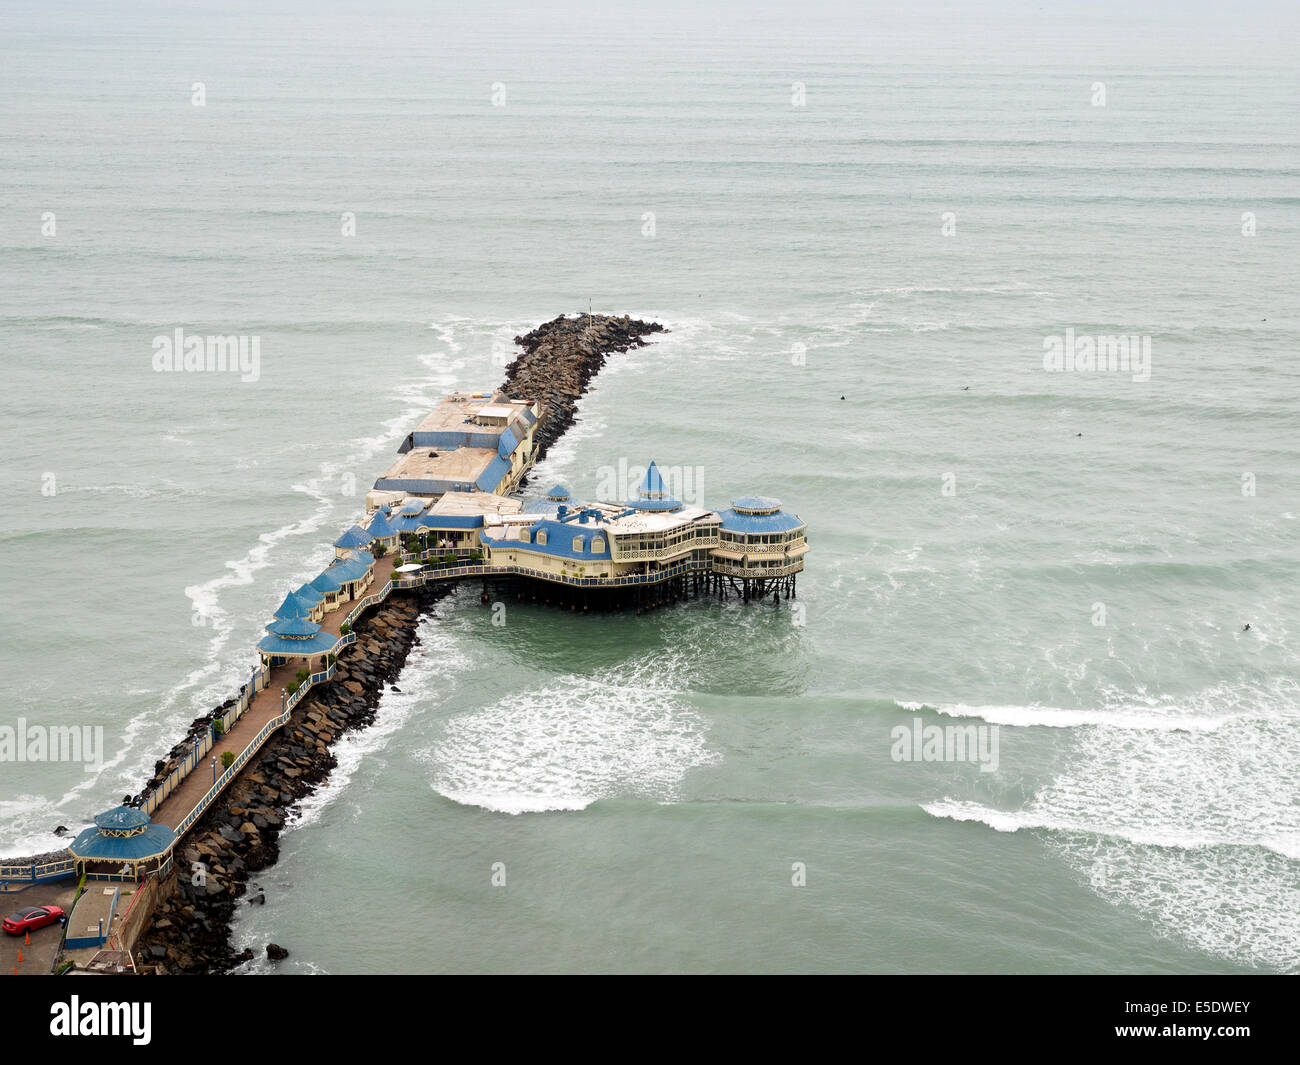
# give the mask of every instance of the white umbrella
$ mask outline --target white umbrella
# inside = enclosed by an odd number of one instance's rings
[[[396,567],[393,572],[398,573],[403,573],[417,571],[421,569],[422,567],[416,564],[407,564],[397,567]]]

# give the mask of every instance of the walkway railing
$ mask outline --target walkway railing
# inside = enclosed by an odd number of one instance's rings
[[[69,857],[39,864],[35,863],[0,865],[0,882],[5,882],[7,890],[16,890],[22,886],[68,878],[76,875],[76,860],[70,854]]]

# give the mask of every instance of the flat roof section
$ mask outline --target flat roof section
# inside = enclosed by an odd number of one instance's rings
[[[437,480],[472,483],[498,455],[496,450],[463,447],[450,450],[426,447],[415,447],[402,456],[382,475],[380,479],[409,480]]]

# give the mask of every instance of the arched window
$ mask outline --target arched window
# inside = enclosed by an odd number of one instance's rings
[[[535,535],[535,543],[544,547],[547,543],[547,534],[545,530],[538,530]]]
[[[581,554],[583,551],[583,542],[581,537],[574,537],[572,543],[572,549],[575,554]]]
[[[605,542],[603,538],[597,537],[592,540],[591,547],[592,553],[601,553],[605,551]]]

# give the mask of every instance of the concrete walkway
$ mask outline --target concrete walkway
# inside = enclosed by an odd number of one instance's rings
[[[282,690],[292,683],[303,664],[302,660],[297,660],[271,671],[266,688],[257,694],[250,706],[227,734],[223,735],[206,757],[208,764],[197,767],[153,812],[151,820],[174,829],[185,819],[212,787],[215,779],[222,774],[221,758],[224,751],[231,751],[237,757],[251,745],[265,725],[282,714]],[[376,561],[373,569],[374,581],[360,598],[364,598],[382,589],[389,581],[394,564],[394,555],[390,554]],[[321,628],[335,636],[358,600],[350,600],[326,614],[321,622]],[[322,670],[321,658],[316,656],[311,663],[312,672]],[[215,758],[215,773],[210,765]]]

